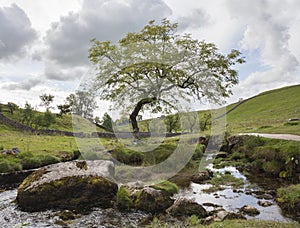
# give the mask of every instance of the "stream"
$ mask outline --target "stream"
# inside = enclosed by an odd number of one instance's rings
[[[74,220],[69,224],[63,224],[58,214],[58,211],[49,210],[41,212],[25,212],[20,210],[14,202],[18,191],[14,188],[0,192],[0,228],[34,227],[38,228],[43,227],[109,227],[138,227],[140,222],[149,215],[145,213],[139,212],[122,213],[114,209],[104,209],[96,208],[88,214],[75,216]],[[260,214],[256,216],[245,216],[249,219],[255,219],[285,222],[294,221],[282,215],[281,210],[274,200],[274,197],[270,197],[270,194],[264,194],[269,197],[265,200],[263,195],[266,191],[257,185],[249,182],[249,180],[234,167],[226,167],[218,170],[214,169],[209,164],[208,168],[215,172],[224,173],[231,173],[234,177],[243,179],[244,183],[243,187],[235,189],[230,186],[221,186],[225,189],[210,193],[206,193],[202,191],[212,186],[209,184],[196,184],[192,182],[188,188],[180,189],[179,193],[175,195],[175,198],[183,197],[188,198],[194,198],[196,202],[203,205],[207,211],[212,211],[217,207],[221,207],[229,212],[236,212],[245,205],[253,206],[259,210]],[[273,204],[267,207],[263,207],[258,204],[259,199],[261,201],[268,201]]]
[[[244,183],[243,187],[237,189],[230,186],[222,186],[225,190],[221,190],[210,193],[206,193],[204,190],[209,188],[213,185],[209,184],[199,184],[193,183],[187,188],[179,190],[181,191],[175,197],[182,197],[191,199],[195,199],[196,202],[204,206],[207,211],[213,211],[217,207],[223,207],[226,211],[231,212],[238,212],[240,208],[246,205],[249,205],[256,208],[260,211],[260,215],[252,216],[246,215],[246,219],[252,219],[267,220],[283,222],[289,222],[294,221],[289,218],[285,217],[282,213],[280,208],[275,201],[274,197],[269,194],[265,194],[265,190],[256,185],[249,182],[246,176],[240,173],[236,168],[231,166],[220,169],[213,169],[211,164],[207,168],[215,172],[218,172],[222,174],[227,173],[231,173],[231,175],[237,178],[243,179]],[[267,207],[260,206],[258,203],[259,201],[272,203],[272,205]]]

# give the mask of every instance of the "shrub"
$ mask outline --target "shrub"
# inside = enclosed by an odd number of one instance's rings
[[[262,159],[266,161],[271,161],[275,160],[280,159],[280,149],[267,146],[269,147],[263,146],[265,147],[259,147],[255,149],[255,152],[252,157],[254,159]]]
[[[300,184],[296,184],[298,185],[291,185],[288,187],[283,187],[278,189],[277,192],[278,201],[281,207],[282,206],[285,210],[290,211],[299,211],[300,209]]]
[[[202,144],[197,144],[195,151],[192,157],[193,160],[198,160],[202,158],[205,148],[206,147]]]
[[[265,172],[271,174],[275,176],[278,176],[279,174],[282,170],[283,166],[282,162],[273,160],[274,161],[265,162],[263,163],[263,167],[262,167]]]

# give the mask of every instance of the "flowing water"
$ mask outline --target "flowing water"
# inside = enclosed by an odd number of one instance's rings
[[[209,212],[219,206],[223,207],[227,212],[236,212],[245,205],[250,205],[256,208],[260,211],[260,214],[256,216],[247,216],[247,219],[255,219],[279,221],[284,222],[292,220],[282,215],[281,210],[273,198],[264,199],[253,193],[262,192],[266,192],[262,188],[249,182],[247,178],[234,167],[224,167],[226,168],[215,170],[211,165],[207,167],[215,172],[225,173],[226,172],[230,172],[234,177],[244,179],[244,186],[241,188],[235,189],[230,186],[223,186],[224,190],[217,191],[212,193],[206,193],[202,191],[212,186],[208,184],[199,184],[191,183],[188,188],[181,189],[179,193],[174,197],[194,198],[196,202],[203,205]],[[58,217],[58,211],[49,210],[42,212],[25,212],[20,210],[15,203],[17,193],[16,189],[2,191],[0,194],[0,228],[35,227],[62,227],[61,224],[62,220]],[[103,209],[95,208],[93,211],[85,215],[80,215],[67,226],[70,227],[137,227],[142,220],[148,216],[146,213],[122,213],[113,209]],[[263,207],[257,204],[259,200],[272,202],[273,205],[268,207]]]
[[[293,221],[283,215],[282,216],[282,211],[273,198],[271,198],[269,193],[265,197],[269,196],[268,200],[264,198],[262,193],[262,197],[258,196],[254,193],[260,192],[264,193],[264,190],[256,185],[251,184],[244,175],[239,172],[235,167],[226,167],[222,169],[213,169],[211,164],[207,168],[215,172],[223,173],[231,173],[234,177],[243,179],[245,185],[241,188],[235,189],[230,186],[221,186],[226,189],[221,190],[211,193],[206,193],[204,190],[209,188],[213,185],[209,184],[199,184],[193,183],[187,188],[181,190],[175,197],[183,197],[193,199],[198,203],[203,205],[210,205],[208,206],[203,206],[209,211],[213,211],[217,206],[223,207],[226,211],[231,212],[238,212],[240,208],[246,205],[252,206],[256,208],[260,211],[260,214],[256,216],[245,216],[249,219],[253,219],[268,220],[284,222]],[[263,207],[258,204],[258,201],[267,201],[272,203],[274,205],[266,207]]]
[[[55,227],[62,227],[61,223],[62,221],[57,214],[58,214],[58,211],[49,210],[41,212],[24,212],[18,209],[14,201],[17,194],[17,190],[8,190],[0,193],[0,228],[17,228],[26,227],[30,228]],[[137,227],[139,222],[147,216],[147,214],[141,213],[122,213],[117,211],[113,209],[102,209],[96,208],[90,213],[85,215],[81,215],[70,223],[64,226],[75,228],[90,227],[95,227],[99,228],[104,227]]]

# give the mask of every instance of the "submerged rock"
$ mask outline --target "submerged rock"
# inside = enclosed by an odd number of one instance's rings
[[[18,188],[17,201],[18,205],[24,210],[29,211],[37,211],[52,208],[56,208],[74,210],[85,210],[95,206],[106,208],[112,206],[113,202],[115,199],[118,188],[117,184],[112,181],[114,174],[114,164],[110,161],[99,161],[75,161],[51,165],[38,170],[28,176]]]
[[[208,216],[208,214],[207,212],[201,205],[190,199],[183,198],[179,198],[171,207],[167,209],[167,212],[173,216],[175,217],[180,216],[188,216],[195,215],[199,217],[200,218],[204,218]]]
[[[191,177],[191,181],[195,183],[202,184],[204,181],[209,180],[213,177],[213,172],[209,170],[205,170],[207,171],[200,172],[196,174],[195,174]]]
[[[259,205],[263,207],[268,207],[273,205],[273,203],[269,201],[263,201],[259,200],[258,202],[258,206]]]
[[[255,216],[261,213],[260,212],[257,208],[256,208],[249,205],[247,205],[243,206],[240,210],[240,211],[245,213],[246,214],[251,216]]]

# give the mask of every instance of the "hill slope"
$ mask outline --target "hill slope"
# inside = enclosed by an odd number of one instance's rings
[[[228,128],[230,131],[237,132],[248,132],[250,131],[276,133],[291,133],[300,135],[300,123],[296,121],[294,122],[287,122],[291,118],[300,118],[300,85],[296,85],[294,86],[286,87],[279,89],[264,92],[256,96],[246,100],[237,106],[234,110],[230,111],[234,106],[230,105],[227,116]]]

